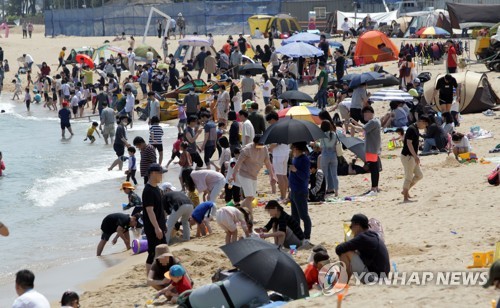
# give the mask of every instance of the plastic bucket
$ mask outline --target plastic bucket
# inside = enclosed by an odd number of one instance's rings
[[[144,239],[136,239],[132,241],[132,250],[134,254],[138,254],[144,252],[148,250],[148,241]]]

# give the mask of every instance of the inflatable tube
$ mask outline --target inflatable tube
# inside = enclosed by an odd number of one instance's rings
[[[136,239],[132,241],[132,250],[134,254],[139,254],[148,250],[148,241],[143,239]]]

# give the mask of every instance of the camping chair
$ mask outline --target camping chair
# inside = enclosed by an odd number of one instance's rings
[[[307,84],[310,84],[313,78],[314,79],[316,75],[316,64],[312,63],[310,63],[308,67],[305,66],[303,70],[303,74],[302,79],[304,80],[304,84],[307,80]]]

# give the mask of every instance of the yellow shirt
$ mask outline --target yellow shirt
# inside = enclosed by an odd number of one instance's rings
[[[88,138],[89,137],[93,135],[96,129],[96,127],[92,126],[88,129],[87,134]]]
[[[61,50],[59,54],[59,58],[64,58],[65,56],[65,51]]]
[[[93,84],[93,71],[89,70],[83,70],[82,72],[84,76],[85,84]]]

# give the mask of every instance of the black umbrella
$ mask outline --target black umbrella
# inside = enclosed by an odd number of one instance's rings
[[[282,99],[291,100],[295,100],[301,102],[314,102],[314,99],[309,95],[303,92],[295,90],[290,90],[292,91],[287,91],[280,95],[278,98]]]
[[[240,67],[239,70],[240,73],[244,73],[248,72],[252,75],[263,74],[267,72],[267,71],[261,63],[250,63]]]
[[[316,124],[308,121],[291,119],[283,119],[267,128],[260,140],[265,144],[279,143],[284,144],[291,144],[297,142],[307,142],[317,140],[326,136],[324,133]]]
[[[362,139],[355,137],[348,137],[342,133],[337,133],[339,141],[348,149],[364,162],[365,162],[366,157],[365,148],[365,143]]]
[[[277,246],[257,238],[247,238],[220,247],[228,257],[234,266],[267,289],[275,291],[294,299],[306,298],[309,295],[307,283],[303,271],[290,255],[279,250]]]

